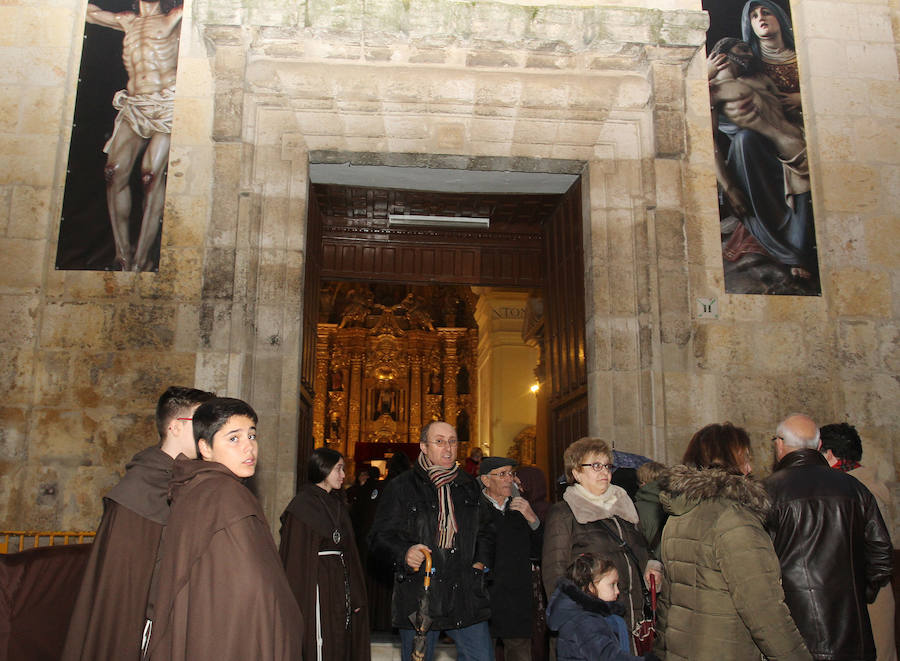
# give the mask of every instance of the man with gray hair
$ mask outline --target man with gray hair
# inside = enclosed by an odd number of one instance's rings
[[[892,572],[892,549],[889,535],[873,496],[859,481],[843,472],[832,470],[821,453],[819,429],[810,417],[802,414],[792,414],[779,424],[774,438],[776,461],[773,474],[763,482],[773,502],[766,522],[781,566],[785,601],[814,659],[834,661],[869,661],[877,658],[866,604],[873,601],[881,587],[889,583]]]

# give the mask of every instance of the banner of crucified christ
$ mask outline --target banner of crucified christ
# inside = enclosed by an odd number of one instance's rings
[[[182,0],[98,0],[87,5],[84,45],[77,92],[56,263],[57,269],[157,271],[171,133],[182,11]]]

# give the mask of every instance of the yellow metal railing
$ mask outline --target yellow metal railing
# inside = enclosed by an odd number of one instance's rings
[[[38,547],[92,542],[96,533],[92,531],[0,531],[0,553],[4,554],[18,552]]]

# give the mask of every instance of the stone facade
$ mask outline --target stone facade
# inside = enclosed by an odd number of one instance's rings
[[[185,9],[160,273],[59,272],[53,268],[85,4],[71,0],[10,0],[0,8],[7,27],[1,48],[7,65],[0,75],[0,282],[2,429],[0,437],[0,523],[11,528],[92,528],[100,513],[99,499],[130,456],[153,440],[152,408],[159,393],[169,383],[185,383],[248,399],[261,414],[258,492],[272,524],[294,491],[308,162],[332,154],[382,154],[382,162],[434,153],[457,158],[462,168],[554,158],[584,163],[590,433],[617,440],[617,446],[675,462],[693,431],[706,422],[730,420],[752,432],[760,469],[771,459],[768,440],[777,421],[791,411],[804,410],[823,423],[847,419],[858,426],[866,442],[865,460],[894,480],[899,459],[892,442],[900,430],[900,270],[898,266],[900,179],[897,7],[893,0],[794,0],[823,286],[822,297],[737,296],[724,294],[703,49],[707,20],[698,0],[573,0],[569,3],[436,0],[188,0]],[[716,298],[719,318],[697,318],[697,298]]]

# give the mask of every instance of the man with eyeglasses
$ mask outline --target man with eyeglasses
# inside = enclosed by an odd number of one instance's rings
[[[175,459],[180,453],[196,459],[192,418],[194,411],[203,403],[213,398],[213,393],[182,386],[170,386],[158,399],[155,419],[160,442],[137,453],[127,465],[125,475],[103,498],[104,509],[74,609],[62,657],[63,661],[139,658],[150,583],[161,535],[169,514],[168,490]]]
[[[394,572],[394,588],[392,602],[392,624],[400,630],[402,660],[409,661],[415,634],[410,616],[417,612],[423,591],[425,551],[432,553],[433,575],[429,592],[428,611],[431,622],[426,639],[426,660],[433,660],[435,643],[442,630],[455,642],[459,661],[493,661],[493,651],[488,622],[490,609],[484,574],[493,557],[494,532],[489,519],[482,515],[480,494],[476,479],[457,466],[458,437],[452,425],[442,421],[433,421],[423,427],[420,436],[420,454],[412,469],[403,473],[389,483],[380,501],[369,537],[370,552],[376,558],[392,564]]]
[[[515,461],[506,457],[483,457],[479,467],[480,478],[482,485],[482,508],[488,518],[492,519],[496,535],[494,562],[489,575],[489,592],[491,607],[490,632],[493,637],[502,640],[505,661],[530,661],[532,628],[535,608],[531,581],[533,565],[539,562],[542,546],[543,531],[539,519],[526,499],[520,496],[516,482]]]
[[[781,566],[785,600],[813,658],[824,661],[871,661],[877,657],[866,605],[874,600],[879,590],[891,581],[893,551],[887,530],[873,495],[859,481],[843,472],[832,470],[819,450],[821,445],[819,428],[809,416],[794,413],[779,424],[774,439],[776,463],[773,473],[763,483],[773,502],[766,523]]]

